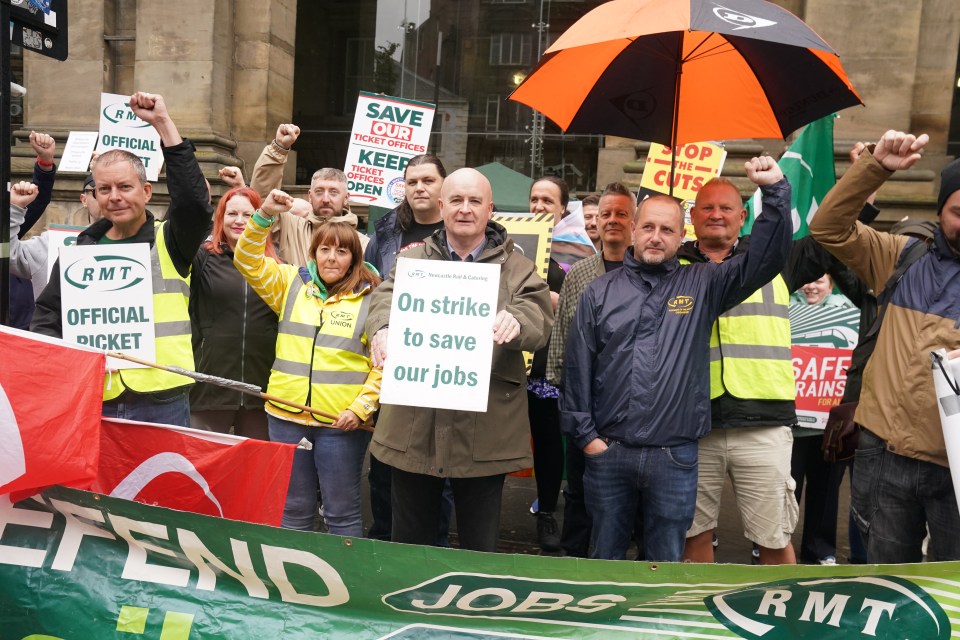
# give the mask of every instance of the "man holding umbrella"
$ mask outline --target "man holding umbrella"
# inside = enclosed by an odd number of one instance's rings
[[[709,340],[712,324],[720,314],[744,300],[783,269],[791,243],[790,187],[773,158],[760,156],[746,163],[747,175],[763,192],[763,211],[754,228],[754,241],[746,252],[721,263],[702,263],[681,267],[676,255],[683,236],[683,213],[674,199],[659,195],[641,202],[631,248],[626,251],[623,267],[596,278],[584,291],[568,338],[561,403],[561,427],[585,454],[584,491],[594,525],[591,558],[623,559],[630,542],[634,516],[639,507],[644,517],[645,559],[652,561],[680,561],[687,530],[693,520],[698,476],[697,442],[710,428]]]

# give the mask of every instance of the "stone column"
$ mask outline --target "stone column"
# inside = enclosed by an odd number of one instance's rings
[[[167,0],[163,2],[137,2],[136,33],[136,57],[133,89],[162,94],[182,134],[191,138],[197,147],[197,154],[206,175],[212,178],[220,166],[240,163],[234,154],[237,145],[231,138],[233,97],[231,93],[234,60],[233,53],[234,2],[230,0],[216,0],[200,3],[190,0]]]
[[[278,125],[292,121],[294,69],[294,56],[297,10],[297,0],[264,0],[259,2],[236,2],[234,18],[235,42],[235,63],[231,88],[234,98],[231,108],[233,119],[233,135],[238,144],[237,155],[244,160],[245,174],[248,178],[263,147],[273,139]],[[295,183],[296,153],[290,153],[284,177],[284,184]]]
[[[841,61],[853,85],[867,106],[844,109],[836,126],[836,140],[876,140],[887,129],[908,130],[910,125],[916,79],[923,2],[903,2],[864,3],[860,0],[807,0],[805,15],[800,16],[839,53]]]

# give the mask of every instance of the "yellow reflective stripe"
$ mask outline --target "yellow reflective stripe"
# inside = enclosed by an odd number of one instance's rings
[[[737,345],[725,344],[721,347],[711,347],[710,351],[711,361],[718,361],[722,358],[727,359],[735,358],[757,360],[790,360],[792,356],[790,347],[780,347],[768,345]]]
[[[281,321],[278,326],[278,333],[289,336],[308,339],[312,340],[317,333],[318,328],[316,325],[286,321]]]
[[[272,369],[278,372],[306,379],[309,379],[311,371],[311,366],[309,362],[295,362],[288,360],[278,358],[275,359]]]
[[[353,337],[356,341],[360,342],[364,331],[365,323],[369,312],[370,302],[370,295],[369,293],[363,297],[357,319],[355,325]]]
[[[761,316],[779,318],[789,318],[789,308],[783,305],[765,301],[759,302],[745,302],[740,304],[724,313],[721,317],[726,318],[754,316]]]
[[[154,330],[156,338],[169,337],[174,337],[184,335],[189,335],[191,331],[191,323],[188,321],[172,321],[170,322],[154,322]]]
[[[326,348],[349,352],[361,355],[366,353],[365,345],[359,339],[343,337],[320,333],[318,334],[314,344],[319,348]]]
[[[335,385],[339,386],[354,385],[363,385],[367,378],[369,372],[365,371],[318,371],[316,370],[312,372],[311,379],[312,384],[317,385]]]

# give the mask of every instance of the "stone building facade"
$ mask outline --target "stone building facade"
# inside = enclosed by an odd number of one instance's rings
[[[62,146],[69,131],[97,129],[100,92],[128,94],[139,89],[163,94],[182,132],[197,144],[198,156],[216,195],[224,191],[215,174],[224,165],[241,165],[248,177],[260,149],[272,138],[278,122],[295,122],[305,129],[284,180],[295,191],[303,190],[313,168],[342,165],[357,90],[376,90],[387,76],[394,94],[429,101],[440,96],[438,151],[451,168],[500,161],[523,173],[558,173],[583,193],[616,178],[638,183],[644,155],[642,142],[596,136],[563,136],[550,121],[538,126],[528,108],[504,100],[512,88],[534,67],[539,54],[571,23],[601,0],[213,0],[203,3],[180,0],[69,0],[69,58],[65,63],[24,53],[21,81],[29,91],[23,102],[23,126],[14,149],[13,178],[27,176],[33,158],[24,140],[32,128],[53,134]],[[874,140],[889,127],[930,133],[932,140],[922,165],[886,186],[880,202],[886,218],[894,219],[903,212],[931,211],[939,169],[960,147],[960,96],[957,55],[960,48],[960,4],[955,0],[918,0],[902,3],[855,0],[775,0],[812,25],[835,48],[866,106],[844,110],[836,127],[838,166],[842,166],[843,150],[856,140]],[[47,222],[61,222],[77,209],[82,175],[60,175]],[[763,149],[775,154],[784,148],[784,141],[732,141],[727,173],[736,177],[736,161]],[[165,187],[159,184],[154,209],[163,211]],[[393,57],[376,54],[395,42]],[[533,163],[534,143],[541,144],[541,157]]]

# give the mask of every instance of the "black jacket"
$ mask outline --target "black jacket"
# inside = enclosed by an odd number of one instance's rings
[[[364,260],[374,266],[384,279],[388,278],[401,247],[403,231],[400,226],[397,219],[398,212],[397,207],[375,222],[374,231],[364,253]]]
[[[189,305],[196,371],[256,385],[262,389],[266,388],[275,355],[278,319],[276,314],[245,281],[233,263],[233,252],[225,245],[221,254],[214,254],[201,246],[194,261]],[[251,395],[205,383],[197,383],[191,390],[191,410],[200,411],[263,407],[263,400]]]

